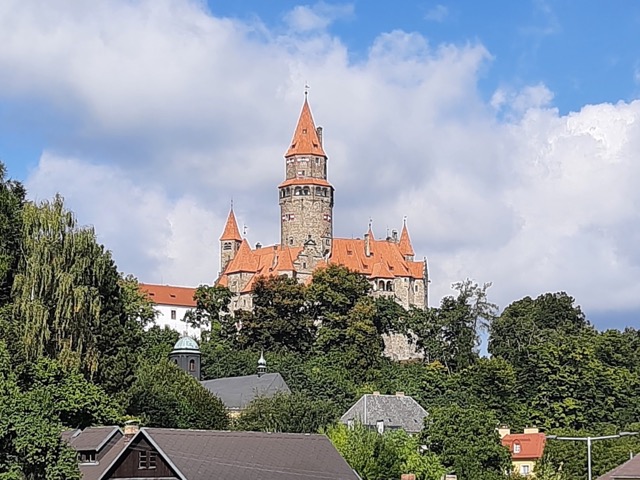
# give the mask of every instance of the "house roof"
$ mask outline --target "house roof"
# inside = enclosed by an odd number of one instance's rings
[[[501,439],[502,445],[508,448],[511,454],[512,460],[522,460],[526,459],[535,460],[542,458],[545,446],[546,438],[544,433],[528,433],[526,434],[512,434],[506,435]],[[515,445],[520,445],[519,452],[515,446]]]
[[[279,392],[290,393],[290,390],[283,378],[279,373],[266,373],[260,376],[254,375],[232,377],[228,377],[202,381],[201,384],[207,389],[215,395],[220,398],[227,408],[233,410],[239,410],[243,409],[254,399],[259,396],[272,396]]]
[[[636,455],[636,456],[610,471],[599,477],[597,480],[636,480],[640,479],[640,455]]]
[[[234,213],[233,208],[231,208],[225,226],[224,230],[220,238],[220,241],[226,241],[230,240],[241,241],[242,239],[238,228],[236,219]]]
[[[71,446],[78,451],[98,451],[120,430],[118,426],[106,426],[102,427],[89,427],[82,430],[67,430],[62,433],[62,439],[66,441]]]
[[[184,287],[164,285],[146,284],[140,283],[139,288],[142,293],[146,294],[149,299],[158,305],[189,307],[195,307],[196,303],[193,297],[196,289],[192,287]]]
[[[421,406],[410,396],[396,395],[365,394],[340,418],[340,422],[346,424],[349,420],[358,421],[367,426],[376,426],[378,421],[384,421],[385,427],[396,428],[401,428],[410,433],[416,433],[422,430],[424,419],[427,415],[426,410]]]
[[[285,154],[285,157],[296,155],[316,155],[326,157],[322,144],[318,136],[309,105],[306,97],[304,102],[296,128],[290,146]]]

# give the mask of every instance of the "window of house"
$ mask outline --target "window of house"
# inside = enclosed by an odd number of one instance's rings
[[[517,442],[513,444],[513,453],[520,453],[521,449],[521,447],[520,443]]]
[[[194,372],[196,370],[195,367],[195,360],[191,359],[189,362],[189,370],[190,372]]]
[[[171,311],[170,315],[172,320],[175,320],[176,318],[176,310],[171,310]]]
[[[530,471],[529,465],[521,465],[520,470],[520,474],[523,475],[529,475]]]
[[[138,452],[138,469],[145,469],[147,468],[148,456],[148,452],[145,450],[143,450]]]
[[[80,453],[80,462],[83,463],[95,463],[96,461],[96,453],[92,451],[86,451]]]
[[[155,452],[149,452],[148,457],[148,468],[151,469],[156,469],[157,465],[157,453]]]

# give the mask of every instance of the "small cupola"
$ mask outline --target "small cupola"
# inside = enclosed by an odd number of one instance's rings
[[[258,377],[259,377],[266,373],[267,369],[267,363],[264,357],[263,351],[261,351],[261,355],[258,361],[257,370]]]
[[[184,336],[177,341],[173,349],[169,355],[169,359],[176,363],[180,368],[200,381],[200,359],[201,355],[199,347],[196,341],[190,337]]]

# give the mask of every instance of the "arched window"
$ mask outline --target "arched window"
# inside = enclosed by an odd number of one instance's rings
[[[303,190],[303,195],[308,195],[310,194],[310,190],[309,187],[304,187]]]
[[[393,291],[393,285],[391,281],[387,281],[386,287],[387,286],[386,290],[389,291]]]
[[[296,196],[298,196],[302,194],[302,191],[301,187],[295,187],[294,194]]]
[[[193,359],[192,358],[189,362],[189,371],[191,372],[195,372],[195,360]]]
[[[384,291],[385,289],[385,284],[383,280],[380,280],[379,283],[379,289],[380,291]]]
[[[322,188],[317,186],[315,190],[315,193],[317,196],[321,196],[322,194]]]

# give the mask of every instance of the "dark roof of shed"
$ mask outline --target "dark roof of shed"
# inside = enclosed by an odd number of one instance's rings
[[[207,389],[222,400],[222,401],[227,408],[236,410],[245,408],[245,406],[258,396],[272,396],[279,392],[290,393],[290,390],[283,378],[279,373],[266,373],[260,376],[254,375],[232,377],[228,377],[202,381],[201,384]]]
[[[426,410],[421,406],[410,396],[394,395],[364,394],[341,418],[339,422],[346,423],[350,420],[358,421],[367,426],[375,426],[379,420],[383,420],[386,427],[397,428],[401,428],[410,433],[417,433],[422,429],[424,419],[427,414]]]
[[[601,476],[596,480],[605,480],[640,479],[640,454],[635,456],[621,465]]]
[[[227,480],[246,480],[250,479],[271,480],[357,480],[358,477],[336,450],[326,436],[313,434],[284,434],[253,432],[236,432],[145,428],[140,431],[157,447],[188,480],[203,480],[213,478],[223,478]]]

